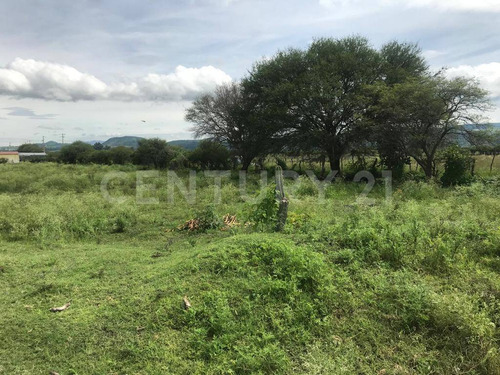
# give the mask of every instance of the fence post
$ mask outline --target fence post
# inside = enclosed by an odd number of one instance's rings
[[[277,220],[276,231],[282,231],[286,223],[288,212],[288,208],[289,202],[285,195],[283,181],[283,171],[281,167],[277,165],[276,170],[276,192],[277,198],[279,202],[279,206],[277,216]]]

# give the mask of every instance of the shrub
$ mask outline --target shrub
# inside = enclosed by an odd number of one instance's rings
[[[8,163],[8,159],[4,158],[0,158],[0,164],[4,164]]]
[[[199,166],[203,169],[225,169],[229,168],[229,164],[230,152],[225,146],[218,142],[211,140],[206,139],[200,142],[198,146],[189,156],[189,161]]]
[[[278,206],[278,202],[276,198],[276,192],[274,186],[268,189],[264,198],[258,203],[251,208],[250,219],[256,226],[261,227],[267,227],[275,224],[277,220]]]
[[[94,151],[90,154],[89,161],[96,164],[107,165],[111,164],[111,156],[109,151],[105,150],[101,150],[97,151]]]
[[[441,179],[444,186],[459,185],[468,183],[472,180],[471,169],[473,161],[470,155],[470,153],[456,146],[452,146],[446,150],[443,154],[445,169],[445,171]]]
[[[222,226],[222,220],[216,215],[215,210],[213,205],[209,205],[202,210],[197,213],[196,218],[198,222],[198,230],[202,231],[206,231],[212,229],[216,229]]]
[[[378,168],[377,170],[377,164],[379,160],[375,159],[369,163],[363,159],[359,159],[352,162],[347,163],[343,171],[344,179],[352,181],[358,172],[366,171],[370,172],[373,176],[378,177],[382,176]]]
[[[43,150],[39,145],[35,144],[31,144],[27,143],[29,144],[23,144],[18,147],[18,152],[33,153],[39,153],[43,152]]]
[[[122,165],[130,163],[132,158],[133,152],[131,148],[123,146],[119,146],[113,148],[108,151],[110,158],[113,163],[113,164],[117,164]]]
[[[379,149],[379,153],[381,158],[381,162],[384,167],[392,171],[392,177],[396,180],[400,180],[404,174],[405,166],[410,164],[410,158],[407,156],[396,147],[385,148]]]
[[[173,156],[173,154],[170,147],[168,146],[166,141],[158,138],[151,139],[143,139],[139,140],[139,145],[137,149],[134,154],[134,163],[145,166],[154,166],[154,168],[166,168]]]
[[[172,160],[170,161],[169,168],[172,169],[180,169],[188,167],[188,157],[186,156],[187,152],[188,151],[182,148],[183,147],[175,146],[171,146],[174,155],[173,156]]]
[[[86,163],[90,161],[91,155],[94,151],[93,147],[89,144],[79,141],[78,141],[69,145],[63,146],[59,154],[59,160],[64,163],[72,164],[81,163]]]

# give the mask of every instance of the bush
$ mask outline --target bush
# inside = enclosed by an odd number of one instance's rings
[[[190,162],[199,166],[203,169],[225,169],[229,168],[229,164],[230,152],[225,146],[218,142],[211,140],[202,140],[196,149],[190,154],[189,158]]]
[[[216,215],[215,210],[213,205],[209,205],[203,210],[198,212],[196,216],[196,220],[198,221],[198,230],[202,231],[206,231],[212,229],[216,229],[222,226],[222,220]]]
[[[276,198],[276,192],[274,186],[268,189],[264,198],[258,203],[251,208],[251,212],[249,216],[251,222],[258,226],[262,228],[271,226],[275,224],[277,220],[278,208],[278,202]]]
[[[462,149],[457,146],[453,146],[444,151],[443,155],[445,168],[445,171],[441,179],[443,186],[448,186],[465,184],[471,182],[472,178],[471,169],[473,161],[469,152]]]
[[[381,159],[381,164],[387,169],[392,171],[392,175],[393,179],[398,180],[402,179],[404,175],[405,166],[410,164],[410,158],[395,148],[394,149],[386,150],[379,151]]]
[[[133,153],[134,152],[131,148],[123,146],[119,146],[113,148],[108,151],[110,158],[113,164],[125,165],[131,162]]]
[[[44,151],[41,147],[36,144],[23,144],[19,146],[17,150],[18,152],[31,153],[40,153]]]
[[[168,146],[166,141],[158,138],[151,139],[143,139],[139,140],[139,145],[137,149],[134,154],[134,163],[145,166],[154,166],[154,168],[160,169],[166,168],[173,156],[173,154],[170,147]]]
[[[79,141],[78,141],[69,145],[63,146],[59,154],[59,160],[64,163],[72,164],[81,163],[87,163],[91,160],[91,156],[94,151],[93,147],[89,144]]]
[[[103,150],[99,150],[101,151],[93,151],[90,155],[89,159],[88,160],[92,163],[104,165],[110,165],[111,163],[111,156],[109,151]]]
[[[4,164],[8,163],[8,159],[4,158],[0,158],[0,164]]]
[[[377,167],[378,160],[376,159],[368,163],[363,159],[359,159],[352,162],[347,163],[343,171],[344,178],[347,180],[352,181],[358,172],[367,171],[371,173],[375,177],[380,177],[381,175],[380,171]]]
[[[171,161],[170,160],[169,168],[174,170],[179,169],[187,168],[189,163],[188,156],[187,158],[188,151],[181,147],[177,146],[171,146],[171,148],[173,152],[173,157]]]

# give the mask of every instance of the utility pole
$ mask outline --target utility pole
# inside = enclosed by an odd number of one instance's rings
[[[64,139],[65,135],[63,132],[61,135],[61,140],[62,140],[61,144],[64,144]]]
[[[45,136],[42,136],[42,146],[43,152],[46,152],[45,141]]]

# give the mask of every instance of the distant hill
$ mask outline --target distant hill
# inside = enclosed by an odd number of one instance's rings
[[[115,147],[120,146],[131,147],[135,149],[138,147],[138,141],[145,138],[133,136],[124,136],[122,137],[113,137],[102,143],[104,146]],[[199,145],[199,140],[176,140],[168,142],[169,145],[182,147],[188,150],[193,150]]]
[[[136,149],[138,146],[139,139],[140,140],[145,138],[133,136],[124,136],[122,137],[115,137],[111,138],[104,142],[103,143],[104,146],[108,146],[112,148],[115,147],[121,146],[130,147]]]
[[[171,141],[167,143],[172,146],[176,146],[184,148],[191,151],[192,150],[194,150],[198,145],[200,141],[201,140],[174,140],[176,141]]]
[[[102,143],[104,146],[108,146],[112,148],[120,146],[130,147],[136,149],[138,145],[139,140],[144,139],[143,137],[131,136],[124,136],[120,137],[113,137],[103,142],[101,141],[85,141],[92,145],[98,142]],[[195,149],[199,145],[200,140],[176,140],[168,142],[169,145],[181,147],[191,151]],[[63,144],[55,141],[49,141],[45,143],[46,152],[58,151],[62,148]],[[1,146],[0,151],[14,150],[17,149],[17,146]],[[44,145],[40,143],[37,144],[42,148]]]

